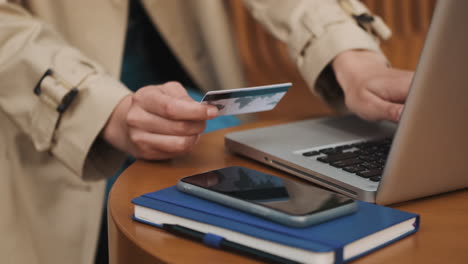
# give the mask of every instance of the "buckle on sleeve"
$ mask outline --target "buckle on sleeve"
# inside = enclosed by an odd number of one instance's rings
[[[62,113],[66,111],[71,103],[72,103],[78,93],[78,89],[75,87],[74,87],[63,97],[61,103],[57,106],[56,110],[60,113]]]
[[[31,136],[36,150],[41,152],[45,151],[49,151],[52,147],[54,140],[54,134],[62,114],[67,110],[78,94],[78,89],[59,77],[53,70],[49,69],[42,76],[37,84],[34,88],[33,92],[37,95],[39,99],[32,113],[31,130]]]
[[[356,1],[350,0],[340,0],[339,3],[342,9],[355,20],[358,25],[363,29],[369,33],[374,35],[384,40],[391,38],[392,33],[389,27],[384,23],[380,17],[372,14],[367,10],[363,4]]]
[[[374,17],[366,13],[362,13],[364,14],[357,15],[353,15],[353,18],[360,24],[368,24],[374,22]]]
[[[53,74],[53,70],[51,69],[47,69],[47,70],[42,76],[36,85],[33,91],[34,91],[35,94],[39,96],[40,95],[42,91],[41,86],[42,81],[48,76]]]
[[[65,112],[76,97],[79,91],[76,87],[72,87],[61,99],[56,108],[56,111],[60,113],[60,114]],[[42,88],[41,86],[45,78],[50,77],[60,80],[60,84],[64,86],[64,88],[68,88],[72,86],[67,84],[65,81],[61,80],[55,76],[54,77],[54,72],[52,69],[48,69],[43,75],[40,79],[37,84],[34,88],[34,93],[40,97],[43,92]],[[53,95],[48,95],[53,97],[55,96]]]

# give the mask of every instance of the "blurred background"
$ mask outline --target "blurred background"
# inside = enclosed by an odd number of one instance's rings
[[[253,19],[243,5],[242,1],[236,0],[229,0],[230,8],[243,64],[247,72],[247,76],[250,86],[262,85],[285,82],[292,82],[294,85],[274,110],[257,114],[259,120],[298,119],[334,114],[332,110],[325,105],[320,99],[311,93],[290,59],[284,44],[274,38]],[[436,0],[360,0],[375,14],[380,16],[393,31],[392,39],[382,42],[382,48],[394,67],[415,70],[422,46],[429,26]],[[280,56],[270,56],[274,54]]]

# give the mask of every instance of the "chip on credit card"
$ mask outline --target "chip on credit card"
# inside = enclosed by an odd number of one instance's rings
[[[212,91],[206,93],[201,102],[216,106],[219,111],[219,115],[234,115],[258,112],[272,110],[278,103],[286,93],[287,91],[292,85],[291,83],[281,83],[283,84],[278,84],[262,86],[243,88],[226,90]]]

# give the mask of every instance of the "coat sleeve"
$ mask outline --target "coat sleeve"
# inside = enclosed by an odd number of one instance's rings
[[[360,26],[352,15],[363,14],[369,14],[368,10],[363,4],[356,0],[247,0],[243,1],[254,17],[262,24],[276,37],[287,44],[288,50],[299,70],[311,89],[329,104],[339,110],[344,110],[343,94],[336,80],[330,65],[335,56],[344,51],[354,49],[372,50],[381,53],[377,36]],[[380,24],[379,32],[389,29],[384,24]],[[380,18],[373,16],[380,22]],[[389,37],[389,30],[385,37]]]
[[[51,26],[36,19],[19,5],[0,0],[0,109],[16,124],[18,132],[27,135],[31,142],[31,149],[18,151],[29,151],[48,152],[77,175],[95,178],[110,176],[122,163],[125,154],[119,152],[97,137],[117,103],[130,92],[124,85],[107,74],[103,68],[67,43]]]

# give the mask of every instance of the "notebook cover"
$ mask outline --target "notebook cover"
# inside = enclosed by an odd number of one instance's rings
[[[197,221],[202,222],[274,242],[315,252],[326,252],[335,251],[338,256],[342,255],[342,248],[352,242],[410,219],[416,217],[415,229],[398,238],[399,239],[417,231],[419,224],[419,215],[365,202],[359,201],[359,208],[356,213],[306,228],[295,228],[282,225],[215,203],[178,191],[174,186],[158,191],[145,194],[132,200],[134,204],[164,212]],[[375,245],[374,250],[392,242],[391,240],[383,245]]]

